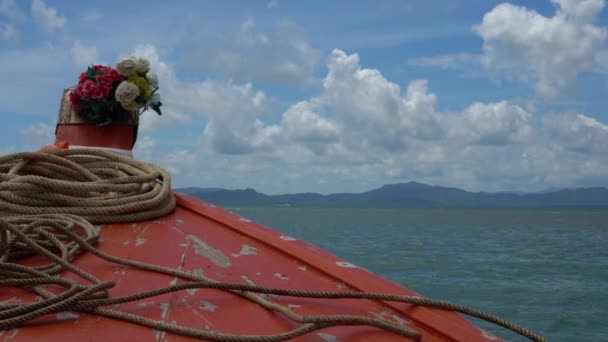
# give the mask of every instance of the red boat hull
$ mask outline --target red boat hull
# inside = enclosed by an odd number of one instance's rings
[[[415,293],[345,261],[306,242],[286,236],[222,209],[188,196],[177,194],[178,206],[172,214],[159,220],[129,224],[112,224],[101,227],[100,250],[116,256],[198,273],[219,281],[288,289],[334,291],[360,291],[410,295]],[[294,329],[298,324],[236,295],[224,291],[209,289],[199,289],[178,292],[116,306],[111,308],[157,320],[203,330],[248,335],[275,334]],[[460,315],[452,312],[400,303],[350,299],[310,299],[268,295],[268,300],[288,307],[298,314],[352,314],[375,318],[382,318],[418,331],[422,336],[422,341],[494,341],[498,340],[467,321]],[[192,341],[193,339],[124,322],[77,312],[67,312],[41,318],[25,326],[1,332],[0,341],[23,341],[39,340],[54,341]],[[86,252],[73,263],[103,280],[113,280],[117,285],[110,290],[111,296],[122,296],[163,287],[180,282],[175,278],[123,267],[104,261]],[[299,337],[294,341],[408,341],[409,339],[377,328],[362,326],[328,328]],[[5,288],[0,290],[0,299],[6,303],[30,302],[34,300],[32,295],[16,289]]]

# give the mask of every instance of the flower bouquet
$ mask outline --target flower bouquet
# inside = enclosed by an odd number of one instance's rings
[[[160,107],[162,106],[158,92],[158,76],[150,71],[150,62],[143,58],[129,57],[119,62],[115,68],[101,65],[90,66],[87,70],[80,74],[78,85],[69,94],[70,101],[76,113],[101,127],[116,121],[120,121],[133,113],[140,115],[150,108],[161,115]]]

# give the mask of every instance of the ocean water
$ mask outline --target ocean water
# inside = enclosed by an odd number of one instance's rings
[[[228,208],[240,215],[295,237],[304,239],[358,265],[428,297],[465,305],[495,314],[542,334],[552,341],[608,341],[608,209],[381,209],[305,208]],[[525,340],[499,327],[472,319],[475,323],[503,338],[515,341]]]

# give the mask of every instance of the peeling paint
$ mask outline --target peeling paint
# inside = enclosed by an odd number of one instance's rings
[[[282,280],[288,280],[289,278],[289,277],[283,274],[279,273],[275,273],[274,276]]]
[[[322,341],[327,342],[340,342],[340,340],[335,336],[330,334],[324,333],[317,333],[318,336],[321,337]]]
[[[176,285],[178,281],[178,278],[176,277],[168,284],[171,286]]]
[[[500,340],[500,338],[482,329],[480,329],[483,336],[485,338],[492,340]]]
[[[357,268],[357,266],[349,262],[343,261],[339,261],[335,263],[337,265],[344,268]]]
[[[251,220],[243,217],[240,217],[240,221],[248,223],[252,222]]]
[[[131,242],[127,240],[123,242],[123,245],[127,245]]]
[[[292,309],[301,307],[301,305],[293,304],[288,304],[287,307],[288,309]]]
[[[203,270],[201,268],[197,268],[191,271],[192,275],[196,276],[197,277],[202,277],[203,275]]]
[[[175,222],[176,225],[180,225],[184,223],[184,220],[182,219],[176,219]]]
[[[238,253],[234,253],[231,255],[235,258],[246,255],[257,255],[257,248],[247,245],[243,245],[240,252]]]
[[[193,289],[187,289],[186,291],[190,296],[194,296],[199,289],[195,288]]]
[[[149,301],[145,302],[138,302],[136,305],[139,307],[147,307],[148,305],[155,304],[155,302]]]
[[[294,241],[298,239],[295,238],[290,236],[282,235],[281,234],[280,239],[287,241]]]
[[[226,268],[233,266],[227,256],[220,251],[215,249],[208,245],[196,236],[192,235],[188,235],[187,238],[194,242],[195,253],[204,257],[210,260],[214,264],[219,267]]]
[[[253,281],[246,275],[241,275],[241,279],[242,279],[248,284],[253,286],[257,286],[257,284]]]
[[[20,300],[16,297],[11,297],[11,298],[1,301],[0,300],[0,305],[11,305],[20,303]]]
[[[303,271],[307,271],[307,269],[308,269],[306,265],[302,265],[304,266],[300,266],[297,268]]]
[[[162,303],[161,305],[160,303],[161,313],[161,321],[165,321],[168,316],[170,305],[169,303]],[[163,340],[167,332],[154,329],[153,332],[155,336],[155,341],[159,342]]]
[[[369,312],[370,315],[375,316],[375,317],[380,319],[387,320],[391,319],[397,323],[403,326],[409,325],[409,321],[395,314],[390,311],[383,311],[378,313],[376,312]]]
[[[208,301],[205,301],[204,300],[200,301],[201,305],[200,304],[200,309],[211,312],[215,312],[218,306]]]
[[[144,244],[145,244],[146,240],[145,238],[139,237],[138,237],[135,242],[135,246],[138,247]]]
[[[80,315],[72,311],[63,311],[65,312],[60,312],[55,315],[57,320],[64,320],[77,319],[81,316]]]

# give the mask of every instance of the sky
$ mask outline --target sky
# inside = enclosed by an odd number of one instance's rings
[[[79,73],[92,64],[114,65],[125,56],[147,57],[159,77],[163,116],[150,111],[142,114],[139,139],[134,152],[136,158],[160,165],[172,173],[173,187],[197,186],[236,189],[249,187],[270,194],[302,192],[361,192],[387,184],[414,181],[475,191],[543,191],[556,188],[608,186],[608,11],[604,0],[536,0],[503,2],[486,0],[336,1],[267,0],[263,1],[136,1],[0,0],[0,155],[35,149],[52,142],[61,92],[76,83]]]

